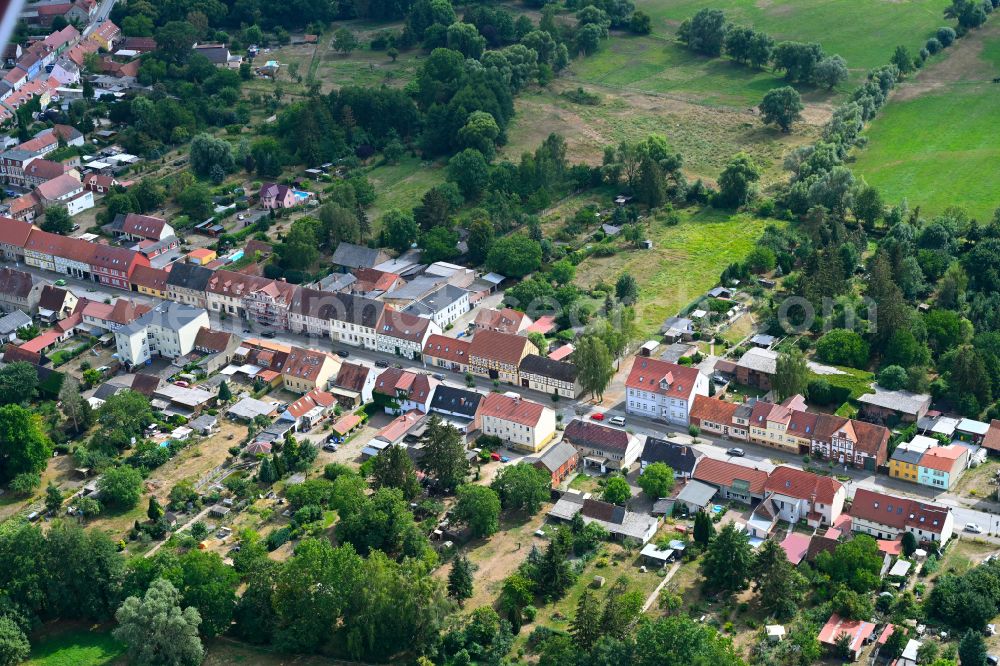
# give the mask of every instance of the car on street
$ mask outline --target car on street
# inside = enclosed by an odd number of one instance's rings
[[[244,328],[242,332],[246,334],[248,334],[252,333],[252,330],[249,328]]]
[[[511,459],[509,457],[505,456],[501,456],[500,461],[503,463],[509,463]]]
[[[726,451],[727,455],[734,457],[741,457],[745,456],[745,452],[742,448],[736,447],[732,447],[734,448],[730,448]]]
[[[346,358],[349,357],[350,353],[348,350],[343,349],[339,349],[335,351],[336,355],[342,358]]]
[[[980,525],[971,522],[964,525],[964,531],[969,532],[975,534],[979,534],[983,533],[983,529]]]
[[[262,332],[261,335],[264,338],[275,338],[277,334],[276,330],[270,329]]]
[[[599,421],[603,421],[605,417],[606,416],[602,413],[597,412],[599,413],[594,413],[590,415],[591,420]]]
[[[494,452],[492,453],[491,453],[490,457],[492,461],[500,461],[501,457],[499,453]]]
[[[374,366],[380,368],[388,368],[388,362],[380,359],[375,361]]]
[[[432,374],[433,378],[439,381],[443,381],[445,380],[445,376],[441,373],[436,373]]]
[[[626,422],[624,417],[619,416],[615,416],[609,420],[609,424],[615,426],[620,427],[624,427]]]
[[[54,282],[55,286],[62,287],[66,286],[67,283],[65,279],[59,279]]]

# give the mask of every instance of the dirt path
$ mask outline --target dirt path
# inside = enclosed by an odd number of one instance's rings
[[[649,609],[657,599],[661,591],[679,569],[682,564],[678,561],[673,564],[658,586],[657,586],[646,600],[643,607],[642,612],[644,613],[649,610]]]
[[[913,99],[925,94],[943,91],[950,86],[959,85],[964,87],[984,85],[991,85],[990,80],[997,75],[988,61],[981,57],[986,42],[997,38],[1000,34],[1000,22],[995,17],[980,29],[972,31],[963,38],[958,40],[945,52],[945,56],[939,61],[926,67],[895,91],[891,98],[904,101]]]

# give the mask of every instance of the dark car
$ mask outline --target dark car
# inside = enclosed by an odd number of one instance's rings
[[[727,455],[734,457],[742,457],[745,455],[745,451],[742,448],[734,447],[727,450]]]
[[[387,361],[383,360],[376,360],[374,364],[376,366],[374,367],[383,368],[388,368],[389,365]]]
[[[277,334],[278,333],[274,330],[266,330],[261,333],[262,338],[275,338]]]
[[[335,353],[340,357],[345,358],[349,357],[350,353],[348,350],[342,349],[338,349]]]

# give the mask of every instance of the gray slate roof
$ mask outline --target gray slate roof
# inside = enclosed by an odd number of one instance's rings
[[[578,370],[575,364],[554,360],[535,354],[529,354],[523,358],[520,364],[520,372],[535,374],[559,381],[571,383],[575,382],[578,374]]]
[[[213,271],[209,269],[193,264],[181,262],[176,262],[171,268],[167,280],[167,285],[176,287],[189,289],[195,291],[204,292],[210,279],[213,275]]]
[[[31,318],[23,312],[19,310],[14,310],[0,319],[0,335],[7,336],[15,332],[19,329],[32,324]]]
[[[385,252],[381,250],[346,242],[341,242],[338,246],[333,255],[332,260],[333,264],[350,268],[371,268],[382,261],[386,259]]]

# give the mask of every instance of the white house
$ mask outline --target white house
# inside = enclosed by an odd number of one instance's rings
[[[532,453],[537,453],[555,436],[556,424],[554,411],[538,403],[524,399],[516,393],[490,393],[480,402],[477,416],[480,420],[482,434],[499,437],[505,444],[515,449]]]
[[[906,532],[912,533],[919,542],[934,542],[945,545],[954,533],[954,519],[950,508],[908,498],[903,498],[860,488],[856,490],[850,510],[852,531],[868,534],[877,539],[895,540]]]
[[[636,357],[626,383],[626,413],[633,414],[664,421],[671,424],[686,426],[690,424],[690,415],[695,396],[699,395],[708,396],[709,378],[694,368],[645,357]]]
[[[387,308],[384,312],[377,329],[376,338],[377,351],[401,356],[411,359],[420,358],[429,335],[442,333],[441,328],[432,320]]]
[[[424,297],[415,301],[402,310],[406,313],[430,319],[440,327],[445,328],[471,309],[468,291],[449,284],[445,284]]]
[[[192,352],[199,329],[211,326],[207,312],[203,309],[173,302],[163,302],[133,322],[115,331],[116,348],[121,360],[133,366],[144,364],[155,356],[159,356],[174,359]]]
[[[838,481],[830,477],[823,476],[786,466],[779,466],[772,471],[765,485],[766,498],[774,501],[779,513],[778,518],[794,524],[804,518],[810,526],[831,525],[842,513],[846,495],[845,487]]]

